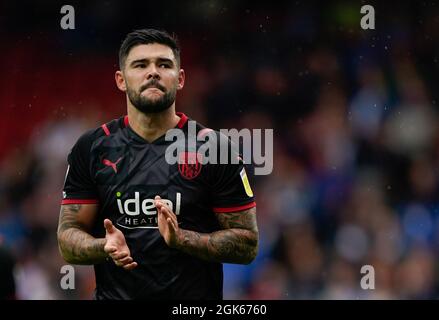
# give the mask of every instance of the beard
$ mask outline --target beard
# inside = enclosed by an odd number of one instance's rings
[[[156,113],[162,112],[167,109],[175,102],[177,89],[176,86],[168,90],[159,84],[157,80],[153,80],[145,85],[140,87],[139,91],[137,92],[127,86],[127,94],[130,101],[136,109],[145,114]],[[140,95],[144,90],[152,87],[157,88],[164,92],[163,96],[157,99],[151,99],[147,97]]]

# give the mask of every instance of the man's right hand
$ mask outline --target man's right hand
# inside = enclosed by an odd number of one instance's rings
[[[128,247],[123,233],[113,225],[111,220],[105,218],[104,222],[104,226],[106,230],[106,243],[104,247],[104,251],[112,258],[114,262],[117,266],[122,267],[126,270],[131,270],[138,266],[136,261],[135,263],[130,255],[130,251]]]

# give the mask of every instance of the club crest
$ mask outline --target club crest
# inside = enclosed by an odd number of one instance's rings
[[[178,169],[181,175],[185,178],[189,180],[193,179],[198,176],[201,171],[202,165],[201,160],[202,162],[202,155],[197,153],[198,152],[182,152],[179,154]]]

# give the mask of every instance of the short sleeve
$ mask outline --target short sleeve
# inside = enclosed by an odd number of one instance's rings
[[[81,136],[71,150],[67,159],[68,165],[64,183],[62,204],[91,204],[98,203],[98,199],[96,187],[90,173],[90,152],[93,139],[90,131]]]
[[[251,182],[253,174],[253,166],[250,164],[244,164],[242,157],[238,152],[238,150],[229,142],[230,158],[236,158],[235,163],[219,164],[213,164],[210,168],[213,181],[211,190],[211,194],[213,207],[213,211],[217,213],[224,212],[236,212],[246,210],[256,206],[255,198],[251,186]]]

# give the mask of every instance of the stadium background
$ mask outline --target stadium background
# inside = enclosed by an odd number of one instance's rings
[[[62,260],[57,250],[56,231],[67,153],[79,135],[87,129],[125,114],[125,99],[114,84],[118,48],[126,33],[136,28],[148,27],[163,28],[178,35],[182,48],[182,63],[187,75],[186,87],[177,98],[177,109],[212,128],[274,128],[274,170],[271,175],[256,177],[253,188],[257,197],[260,234],[260,251],[256,261],[247,266],[225,264],[225,299],[430,299],[439,297],[439,199],[438,195],[439,135],[437,128],[439,84],[439,3],[435,1],[415,1],[378,3],[371,1],[328,1],[324,3],[309,1],[267,2],[210,0],[206,1],[149,1],[130,3],[120,1],[70,2],[4,2],[0,4],[1,66],[0,91],[0,235],[2,245],[15,256],[15,278],[18,299],[90,299],[94,278],[91,266],[76,266],[76,290],[60,290]],[[376,30],[361,30],[360,24],[362,4],[373,4],[376,11]],[[63,4],[74,5],[76,30],[62,30],[60,9]],[[376,290],[361,290],[361,267],[367,264],[375,267]]]

